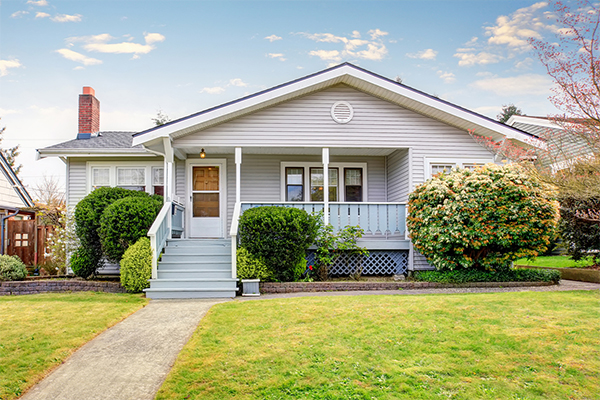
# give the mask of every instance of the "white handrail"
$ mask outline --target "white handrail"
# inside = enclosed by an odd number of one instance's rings
[[[237,278],[237,236],[239,224],[239,218],[241,214],[241,202],[236,202],[233,213],[232,218],[230,233],[231,239],[231,251],[232,261],[231,259],[232,267],[232,278],[235,279]]]
[[[169,222],[170,218],[172,203],[170,202],[165,202],[154,222],[150,228],[147,235],[149,237],[152,251],[152,279],[157,279],[157,273],[158,259],[165,245],[167,240],[170,236],[170,226]]]

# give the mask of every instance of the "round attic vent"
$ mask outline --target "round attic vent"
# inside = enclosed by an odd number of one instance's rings
[[[349,102],[343,101],[335,102],[331,108],[331,115],[334,121],[338,123],[343,124],[347,123],[351,121],[353,117],[353,109]]]

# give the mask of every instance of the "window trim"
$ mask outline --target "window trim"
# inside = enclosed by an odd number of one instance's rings
[[[488,163],[494,163],[493,157],[487,158],[433,158],[425,157],[425,167],[426,173],[425,180],[432,178],[432,164],[454,164],[455,167],[463,168],[463,164],[479,164],[484,165]]]
[[[320,162],[300,162],[284,161],[280,163],[280,201],[286,202],[286,167],[304,168],[304,180],[303,184],[304,188],[304,198],[303,202],[311,202],[310,197],[310,168],[320,168],[319,167],[323,168],[323,164]],[[344,175],[344,168],[362,168],[363,172],[363,202],[368,202],[368,172],[367,163],[347,162],[329,162],[328,168],[338,168],[338,202],[344,203],[346,198],[342,199],[339,197],[345,197],[345,181],[341,180]],[[324,202],[316,202],[320,203]]]
[[[145,184],[143,185],[146,193],[153,194],[152,173],[152,169],[157,167],[164,168],[164,163],[161,161],[148,162],[132,161],[88,161],[86,164],[86,195],[90,193],[94,190],[92,183],[92,168],[109,168],[109,187],[117,187],[117,168],[145,168]]]

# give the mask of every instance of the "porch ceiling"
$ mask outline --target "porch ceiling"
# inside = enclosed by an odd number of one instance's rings
[[[256,154],[309,155],[322,155],[322,147],[242,147],[242,154]],[[330,148],[330,156],[386,156],[391,154],[398,149],[394,148]],[[234,154],[234,147],[217,146],[213,147],[208,146],[202,147],[173,147],[188,155],[198,155],[203,148],[209,157],[212,155],[219,155]]]

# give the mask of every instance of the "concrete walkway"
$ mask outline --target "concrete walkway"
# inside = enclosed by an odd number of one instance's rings
[[[112,400],[153,399],[174,363],[178,354],[189,339],[202,318],[214,304],[227,301],[228,299],[211,299],[209,300],[153,300],[145,307],[101,334],[78,350],[65,362],[23,396],[23,400],[84,400],[108,399]]]

